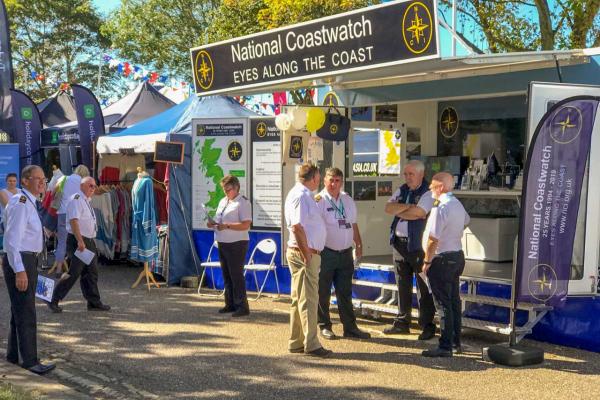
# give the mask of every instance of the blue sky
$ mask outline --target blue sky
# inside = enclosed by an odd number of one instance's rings
[[[93,0],[93,4],[104,14],[105,14],[119,7],[121,0]]]

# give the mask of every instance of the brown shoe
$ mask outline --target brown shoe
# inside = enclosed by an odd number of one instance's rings
[[[330,356],[333,352],[330,350],[320,347],[320,348],[307,352],[306,351],[306,355],[316,357],[322,358],[326,358]]]

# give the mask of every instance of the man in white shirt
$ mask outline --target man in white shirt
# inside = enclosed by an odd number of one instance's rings
[[[54,264],[50,271],[58,269],[67,269],[65,261],[66,255],[67,229],[67,222],[66,218],[67,206],[73,195],[79,192],[82,178],[89,176],[89,169],[84,165],[80,165],[75,168],[74,174],[61,178],[65,180],[62,189],[59,209],[57,211],[57,246],[54,254],[55,258]]]
[[[2,263],[3,272],[11,304],[11,315],[6,360],[16,365],[21,355],[22,367],[38,374],[45,374],[56,367],[52,364],[40,364],[37,354],[37,331],[35,301],[35,293],[38,275],[37,269],[41,266],[41,257],[44,244],[42,223],[38,214],[36,202],[40,195],[45,191],[46,181],[43,171],[39,166],[29,165],[24,168],[21,174],[22,191],[11,198],[6,208],[4,246],[5,252]]]
[[[97,231],[96,216],[90,200],[97,186],[93,177],[86,177],[81,180],[80,191],[72,195],[66,209],[67,229],[68,234],[67,243],[67,249],[71,262],[68,278],[59,281],[54,290],[52,301],[47,305],[53,313],[59,313],[63,311],[58,303],[64,298],[81,275],[80,283],[82,293],[87,302],[88,311],[110,311],[110,306],[101,303],[98,287],[97,251],[94,239]],[[76,255],[74,251],[83,251],[87,249],[95,254],[88,266]]]
[[[343,337],[366,339],[370,338],[370,334],[359,329],[357,325],[352,302],[352,281],[354,270],[354,261],[352,253],[352,245],[355,244],[357,260],[362,257],[362,242],[357,223],[357,213],[356,206],[352,198],[347,193],[340,191],[343,184],[343,172],[337,168],[329,168],[326,172],[324,180],[325,187],[315,198],[318,207],[325,223],[327,235],[324,249],[321,254],[321,265],[319,277],[319,299],[318,320],[321,336],[326,339],[337,339],[332,329],[332,325],[329,312],[332,282],[335,288],[338,310],[343,327]]]
[[[288,194],[285,203],[285,219],[289,234],[288,246],[286,257],[292,276],[290,321],[291,333],[287,349],[292,353],[304,353],[308,355],[319,357],[328,357],[332,352],[322,347],[318,339],[318,286],[321,258],[320,254],[324,247],[326,236],[326,229],[319,210],[311,192],[318,189],[320,180],[320,173],[316,166],[309,164],[303,164],[298,171],[298,181]]]
[[[428,276],[436,308],[440,316],[440,325],[441,335],[438,348],[423,351],[422,355],[428,357],[452,357],[453,348],[456,352],[461,352],[461,344],[460,340],[461,324],[460,276],[464,270],[465,262],[461,241],[464,229],[470,223],[470,218],[461,203],[452,193],[454,182],[453,176],[446,172],[441,172],[433,176],[430,188],[433,196],[436,201],[427,222],[423,238],[425,253],[423,271]]]

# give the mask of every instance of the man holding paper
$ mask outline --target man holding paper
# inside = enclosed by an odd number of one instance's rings
[[[67,220],[67,253],[71,260],[71,264],[68,278],[59,281],[54,290],[52,301],[47,305],[53,313],[59,313],[63,310],[58,304],[67,294],[80,276],[80,283],[82,292],[87,301],[87,307],[89,311],[109,311],[111,307],[101,302],[97,283],[98,277],[96,247],[94,240],[97,230],[96,217],[90,200],[97,186],[93,177],[86,177],[81,180],[80,192],[73,195],[68,203],[66,216]]]

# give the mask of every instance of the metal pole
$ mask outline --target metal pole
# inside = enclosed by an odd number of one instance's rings
[[[516,282],[516,274],[519,251],[519,249],[517,246],[517,255],[518,256],[514,257],[513,264],[511,286],[511,296],[510,319],[510,324],[509,322],[510,329],[509,346],[513,346],[517,344],[516,337],[516,319],[517,305]],[[519,237],[517,235],[516,241],[518,247],[519,245]]]
[[[456,1],[458,0],[453,0],[452,3],[452,29],[453,31],[451,37],[452,35],[452,57],[456,56],[456,38],[457,32],[456,28],[457,22],[457,8]]]

